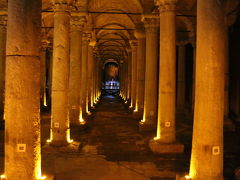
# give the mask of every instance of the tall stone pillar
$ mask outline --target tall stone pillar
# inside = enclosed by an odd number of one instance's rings
[[[83,116],[85,116],[87,112],[87,105],[86,107],[87,101],[87,68],[88,50],[88,35],[87,33],[83,33],[82,40],[82,49],[81,66],[81,79],[80,84],[81,82],[80,95],[80,113],[79,117],[82,122],[83,120]]]
[[[132,94],[132,87],[131,89],[132,85],[132,57],[131,50],[129,49],[127,49],[128,55],[127,59],[128,63],[128,78],[127,76],[128,82],[128,88],[127,99],[127,103],[131,103],[131,98],[132,100],[131,96],[132,98],[131,92]]]
[[[144,23],[146,34],[146,56],[145,77],[145,91],[144,108],[143,119],[140,123],[140,131],[143,131],[156,129],[157,125],[157,103],[158,93],[157,94],[158,85],[158,39],[159,17],[157,16],[145,16],[141,19]]]
[[[47,56],[46,55],[47,51],[48,41],[44,40],[42,42],[41,52],[40,63],[40,103],[41,101],[40,105],[45,107],[47,106],[46,87],[46,63],[47,65],[46,60]]]
[[[40,53],[39,49],[40,45],[41,9],[41,0],[30,0],[26,1],[18,0],[8,0],[8,22],[7,35],[6,58],[6,73],[5,108],[5,175],[7,180],[38,180],[41,176],[41,159],[40,126]]]
[[[178,65],[177,82],[177,110],[180,112],[184,112],[185,108],[185,75],[185,64],[186,58],[185,60],[186,49],[185,45],[179,45],[178,48],[178,61],[177,59]]]
[[[175,5],[177,0],[161,0],[157,1],[160,8],[160,60],[159,81],[158,114],[158,118],[157,135],[155,139],[150,142],[150,147],[154,153],[176,153],[183,152],[183,146],[175,143],[176,139],[175,124],[176,100],[176,38]]]
[[[195,91],[196,77],[196,43],[195,40],[192,44],[193,48],[193,76],[192,83],[193,81],[192,88],[192,112],[194,112],[195,97]]]
[[[1,16],[0,19],[0,26],[1,24],[0,31],[0,120],[3,120],[4,108],[4,100],[5,82],[5,75],[6,53],[6,33],[7,17],[5,16]]]
[[[224,86],[225,72],[226,44],[225,35],[226,31],[224,21],[225,16],[222,4],[215,0],[210,0],[206,1],[197,1],[197,49],[196,72],[196,88],[193,135],[192,144],[192,149],[190,171],[190,176],[192,180],[201,180],[205,179],[212,180],[223,180],[223,129],[224,107]]]
[[[70,4],[64,1],[54,0],[54,30],[53,53],[53,66],[52,77],[53,75],[52,84],[52,112],[51,133],[52,137],[51,138],[52,142],[50,143],[53,145],[60,146],[67,145],[70,139],[70,135],[68,102],[69,77],[70,61]]]
[[[93,107],[93,88],[94,90],[93,85],[93,71],[94,67],[93,69],[94,64],[93,49],[96,43],[96,42],[92,40],[93,41],[90,41],[88,49],[88,100],[89,104],[88,102],[89,107]]]
[[[51,104],[52,94],[51,95],[52,89],[52,75],[53,67],[52,69],[53,65],[53,51],[52,49],[53,47],[47,49],[48,54],[46,64],[47,62],[47,85],[46,83],[47,89],[47,104]]]
[[[72,15],[71,26],[71,36],[70,57],[70,69],[69,90],[69,105],[70,111],[69,109],[70,117],[70,122],[75,124],[79,124],[79,105],[80,101],[79,100],[80,96],[81,83],[80,85],[81,77],[81,73],[80,75],[81,69],[81,57],[82,51],[81,53],[82,45],[82,31],[85,21],[85,17],[77,16]]]
[[[134,112],[135,111],[142,119],[144,106],[144,101],[145,75],[145,69],[146,51],[146,39],[145,32],[142,30],[136,30],[135,33],[135,37],[136,37],[138,41],[137,52],[137,62],[136,77],[136,104]]]
[[[131,68],[131,88],[132,86],[131,91],[131,103],[130,108],[132,108],[134,110],[136,106],[136,87],[137,75],[137,71],[136,73],[137,69],[137,41],[134,41],[134,40],[129,43],[131,43],[132,51]]]

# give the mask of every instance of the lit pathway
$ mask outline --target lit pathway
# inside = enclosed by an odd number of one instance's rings
[[[183,164],[182,161],[184,159],[183,155],[154,155],[149,151],[147,143],[151,135],[147,134],[140,134],[138,130],[138,121],[134,119],[132,114],[127,112],[127,111],[120,99],[111,96],[103,98],[97,108],[90,126],[87,130],[81,130],[76,127],[72,129],[72,138],[81,142],[79,149],[79,152],[69,153],[66,152],[62,153],[57,152],[53,153],[43,153],[43,171],[48,173],[55,174],[57,180],[145,180],[149,179],[154,180],[170,180],[174,179],[176,171],[181,171],[184,166],[188,167],[188,163]]]

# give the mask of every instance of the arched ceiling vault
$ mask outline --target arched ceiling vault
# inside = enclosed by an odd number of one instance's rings
[[[155,0],[82,0],[72,0],[73,4],[72,10],[79,12],[83,12],[88,15],[87,18],[88,22],[86,26],[88,26],[88,30],[93,30],[93,37],[97,40],[96,46],[100,54],[100,59],[105,60],[109,59],[126,60],[128,55],[127,51],[130,47],[129,44],[129,40],[135,40],[134,31],[140,27],[143,27],[141,20],[143,14],[159,13],[157,8],[154,3]],[[177,42],[187,42],[194,38],[196,31],[196,10],[197,0],[178,0],[176,8],[176,12],[177,16],[176,20],[177,34]],[[51,0],[42,0],[42,30],[43,38],[49,40],[53,40],[53,9]],[[240,0],[221,0],[224,6],[228,26],[229,25],[233,24],[240,11]],[[0,9],[6,12],[7,6],[7,0],[0,0]]]

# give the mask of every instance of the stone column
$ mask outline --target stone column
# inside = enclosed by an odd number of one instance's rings
[[[128,82],[128,90],[127,99],[127,103],[131,103],[131,98],[132,100],[131,96],[132,90],[131,86],[132,88],[131,83],[132,85],[131,81],[132,83],[132,57],[131,50],[129,49],[127,49],[128,53],[128,60],[127,58],[128,62],[128,78],[127,76]]]
[[[0,53],[0,120],[3,120],[4,108],[4,100],[5,82],[5,75],[6,53],[6,33],[7,17],[5,16],[1,16],[0,19]]]
[[[195,89],[196,75],[196,43],[195,40],[192,44],[193,48],[193,76],[192,83],[193,81],[192,88],[192,112],[194,113],[195,96]]]
[[[79,97],[80,99],[79,94],[81,87],[80,80],[81,82],[81,73],[80,75],[81,69],[81,57],[82,51],[81,53],[82,43],[82,29],[85,22],[85,17],[77,16],[72,15],[71,26],[71,36],[70,57],[70,69],[69,90],[69,105],[70,111],[69,109],[70,117],[70,122],[75,124],[79,124]]]
[[[40,64],[40,103],[41,101],[40,105],[44,107],[48,106],[47,105],[46,88],[46,63],[47,65],[46,61],[46,57],[48,42],[45,40],[43,40],[42,43],[41,51]]]
[[[52,89],[52,75],[53,67],[52,69],[53,65],[53,51],[52,49],[53,47],[49,48],[48,49],[47,66],[48,78],[47,76],[48,81],[48,85],[47,83],[48,89],[47,91],[48,95],[47,100],[47,104],[51,105],[49,104],[51,104],[52,94],[51,95]]]
[[[222,4],[215,0],[210,0],[206,1],[197,1],[197,49],[196,72],[196,88],[193,135],[192,144],[192,149],[190,171],[190,178],[193,180],[201,180],[205,179],[210,180],[223,180],[223,129],[224,107],[224,83],[225,75],[226,41],[225,35],[226,31],[224,21],[225,16]]]
[[[132,51],[131,68],[131,88],[132,86],[131,91],[131,103],[130,108],[134,110],[136,106],[136,87],[137,75],[137,71],[136,73],[137,69],[137,41],[132,40],[130,43],[131,43]]]
[[[169,0],[167,1],[163,0],[159,0],[158,4],[160,8],[160,60],[159,81],[158,116],[157,137],[150,142],[150,147],[154,153],[176,153],[183,152],[183,146],[175,143],[176,139],[175,124],[176,100],[176,38],[175,5],[178,0]]]
[[[157,16],[145,16],[141,19],[144,23],[146,34],[146,56],[145,77],[145,91],[144,108],[143,119],[140,123],[139,127],[140,131],[144,131],[156,129],[157,125],[157,102],[158,94],[157,95],[158,84],[158,39],[159,17]]]
[[[80,85],[81,83],[80,94],[80,117],[79,117],[82,122],[83,120],[83,116],[85,116],[87,112],[86,99],[87,101],[87,67],[88,49],[88,35],[87,33],[83,33],[82,40],[82,49],[81,66],[81,78]]]
[[[178,61],[177,59],[178,65],[177,82],[177,110],[180,112],[184,112],[185,108],[185,62],[186,58],[185,56],[186,50],[185,45],[179,45],[178,48]]]
[[[145,69],[146,51],[146,39],[145,32],[142,30],[138,30],[136,31],[135,32],[135,37],[136,37],[138,41],[137,52],[137,64],[136,75],[137,73],[136,82],[136,104],[134,112],[136,112],[141,119],[143,115],[144,103],[144,97],[145,79]]]
[[[88,100],[89,104],[88,102],[89,107],[94,107],[93,106],[93,71],[94,67],[93,69],[94,64],[92,63],[94,63],[93,59],[94,61],[93,52],[93,47],[95,46],[96,42],[92,40],[93,41],[90,41],[88,49]],[[91,108],[87,108],[89,109]]]
[[[52,137],[51,138],[52,142],[50,143],[53,145],[60,146],[67,145],[70,140],[69,118],[68,101],[69,78],[70,60],[70,4],[63,1],[58,1],[54,1],[54,30],[53,53],[53,66],[52,77],[53,75],[52,84],[52,112],[51,133]]]
[[[7,35],[6,58],[6,73],[5,108],[5,174],[7,180],[39,180],[41,177],[41,159],[40,126],[40,52],[41,16],[41,0],[30,0],[26,1],[18,0],[8,0],[8,22]]]

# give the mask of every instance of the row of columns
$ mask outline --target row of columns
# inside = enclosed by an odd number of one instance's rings
[[[39,49],[40,43],[41,1],[33,0],[16,4],[16,0],[8,0],[9,17],[7,33],[6,72],[5,109],[6,126],[5,143],[5,171],[6,179],[32,179],[36,180],[41,178],[40,117],[39,111],[40,93],[40,54]],[[212,180],[223,180],[223,130],[224,94],[224,81],[226,50],[226,30],[224,24],[224,16],[222,4],[215,0],[197,1],[197,16],[198,20],[196,75],[196,90],[193,139],[190,173],[190,177],[195,180],[207,179]],[[157,48],[155,26],[146,26],[146,60],[146,67],[154,72],[146,71],[145,79],[150,79],[154,82],[159,79],[158,96],[158,102],[151,104],[150,99],[154,101],[152,96],[145,96],[144,118],[140,125],[157,123],[151,117],[158,117],[157,136],[150,144],[153,150],[159,151],[160,147],[168,151],[176,145],[175,120],[176,94],[175,90],[176,58],[175,0],[159,0],[160,14],[160,55],[159,78],[155,76],[158,70],[152,66],[157,63]],[[58,146],[68,144],[70,137],[68,104],[70,55],[70,11],[68,2],[54,1],[54,36],[53,59],[52,104],[51,143]],[[93,77],[94,90],[90,93],[85,82],[91,77],[86,68],[88,57],[92,58],[92,50],[88,48],[87,34],[83,34],[82,41],[81,55],[71,54],[71,56],[80,58],[80,84],[86,87],[79,87],[79,104],[77,108],[81,111],[87,113],[87,103],[90,98],[86,95],[93,94],[95,103],[100,93],[101,73],[99,60],[93,68],[97,73]],[[143,99],[135,92],[143,90],[143,77],[141,73],[144,62],[136,58],[144,56],[137,49],[144,49],[139,36],[138,48],[136,42],[132,42],[131,63],[128,64],[128,71],[131,76],[126,78],[132,83],[128,86],[128,96],[131,100],[131,104],[135,111],[142,109]],[[157,86],[150,91],[147,82],[145,86],[145,95],[157,91]],[[73,37],[81,38],[81,34],[71,32]],[[212,13],[207,13],[210,9]]]
[[[100,62],[94,63],[95,58],[93,47],[89,46],[89,35],[83,32],[85,22],[85,18],[73,15],[71,16],[70,9],[71,1],[53,1],[54,15],[54,28],[53,51],[53,57],[50,62],[45,60],[48,58],[46,52],[47,42],[43,42],[45,46],[40,51],[39,47],[41,46],[40,38],[41,32],[41,0],[33,0],[19,3],[15,0],[8,0],[8,19],[9,17],[7,32],[7,53],[1,52],[0,63],[4,65],[6,53],[6,66],[5,101],[5,152],[5,179],[13,180],[28,179],[36,180],[43,179],[41,172],[40,119],[40,103],[47,106],[46,97],[46,82],[50,83],[51,95],[51,136],[48,142],[55,146],[63,146],[71,143],[70,134],[70,122],[80,125],[84,114],[96,103],[100,93]],[[4,28],[1,28],[0,36],[1,40],[0,45],[2,52],[5,43]],[[5,67],[1,65],[0,75],[1,79]],[[3,98],[3,92],[0,92],[0,98]],[[46,80],[46,73],[51,79]],[[46,70],[45,66],[51,67]],[[4,89],[1,84],[1,90]],[[3,109],[1,104],[0,109]]]
[[[159,20],[153,16],[144,16],[143,21],[145,26],[146,42],[146,50],[142,50],[141,39],[137,36],[137,42],[131,42],[132,49],[131,68],[127,75],[129,85],[126,91],[130,91],[128,98],[130,99],[131,106],[136,112],[140,110],[139,105],[144,102],[143,118],[140,123],[140,130],[147,130],[157,128],[157,132],[156,137],[148,143],[153,152],[160,153],[174,153],[183,152],[184,147],[176,142],[176,130],[175,126],[176,118],[176,106],[180,112],[184,109],[185,91],[185,56],[186,50],[184,46],[180,45],[178,46],[178,67],[176,62],[176,19],[175,7],[178,0],[158,0],[157,5],[159,6],[160,18],[160,26],[159,25]],[[223,179],[223,120],[226,109],[225,81],[227,49],[226,29],[223,8],[223,4],[219,4],[216,0],[208,1],[197,1],[197,46],[196,61],[193,62],[196,69],[194,73],[194,112],[194,121],[191,162],[189,177],[194,180],[200,180],[204,179],[215,180],[219,180]],[[145,75],[141,68],[143,67],[142,60],[143,55],[142,52],[146,52],[145,79],[145,90],[137,83],[141,79],[138,75]],[[160,41],[159,62],[159,69],[158,68],[158,36],[158,27],[160,27]],[[144,100],[137,96],[143,94],[144,91]],[[176,72],[179,73],[176,80]],[[158,69],[160,75],[157,76]],[[211,13],[207,12],[211,9]]]

